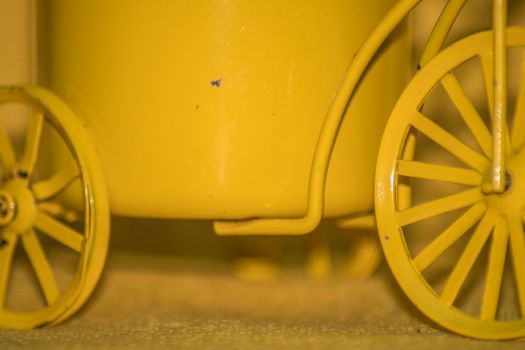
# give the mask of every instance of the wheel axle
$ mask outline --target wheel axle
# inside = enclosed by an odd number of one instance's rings
[[[505,180],[504,191],[506,192],[511,188],[512,184],[512,176],[507,172],[505,175]]]
[[[6,226],[10,224],[13,220],[15,216],[16,212],[16,204],[11,194],[6,191],[0,191],[0,226]]]

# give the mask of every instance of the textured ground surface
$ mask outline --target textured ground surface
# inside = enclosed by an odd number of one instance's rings
[[[0,349],[172,349],[413,349],[467,348],[472,349],[525,349],[525,342],[484,342],[471,340],[451,334],[438,328],[415,311],[399,292],[388,271],[384,268],[372,279],[365,281],[352,281],[336,276],[325,281],[311,281],[301,272],[299,264],[292,265],[276,280],[264,282],[245,282],[234,277],[227,256],[239,247],[239,243],[213,238],[207,226],[199,225],[191,228],[195,231],[204,231],[196,241],[193,234],[173,236],[167,232],[172,230],[183,231],[188,227],[172,227],[169,223],[146,221],[125,222],[116,220],[114,227],[113,243],[105,274],[94,296],[82,311],[70,320],[56,327],[29,331],[0,331]]]

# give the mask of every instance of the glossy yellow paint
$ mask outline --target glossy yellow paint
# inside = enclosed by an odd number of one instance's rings
[[[354,95],[363,75],[373,58],[392,32],[408,14],[421,0],[405,0],[396,3],[383,19],[374,29],[357,52],[334,99],[331,104],[327,115],[322,125],[319,137],[317,141],[313,160],[311,164],[308,193],[308,204],[306,213],[302,218],[289,219],[253,219],[234,222],[216,222],[214,226],[215,230],[218,234],[252,234],[269,233],[304,234],[312,231],[319,223],[325,210],[325,193],[327,184],[328,166],[330,162],[336,140],[344,138],[338,133],[350,102],[350,106],[355,103]]]
[[[482,67],[486,58],[492,56],[494,32],[490,31],[472,35],[453,44],[430,59],[407,87],[396,106],[383,136],[377,166],[376,203],[377,222],[384,251],[389,264],[400,285],[413,302],[429,317],[446,328],[471,337],[486,339],[507,339],[525,336],[525,248],[523,226],[525,204],[522,180],[525,176],[525,157],[522,149],[511,152],[510,143],[506,142],[502,154],[508,156],[504,193],[496,194],[485,191],[485,184],[493,179],[492,164],[492,136],[461,87],[454,74],[454,69],[473,58],[478,58]],[[441,83],[479,147],[479,152],[464,144],[464,132],[444,121],[439,125],[424,113],[423,107],[433,88]],[[413,155],[406,159],[403,151],[408,139],[407,135],[414,129],[440,146],[443,151],[454,156],[462,165],[449,165],[434,162],[444,159],[420,160]],[[433,188],[443,188],[443,184],[452,183],[446,195],[440,194],[424,202],[401,208],[398,188],[402,178],[429,180]],[[459,256],[449,270],[443,286],[437,286],[428,271],[440,263],[440,257],[457,251]],[[518,302],[517,310],[501,309],[510,298],[508,292],[503,296],[503,280],[506,258],[513,267],[512,277]],[[466,287],[481,289],[477,313],[457,300]],[[475,284],[481,277],[469,279],[483,250],[489,244],[484,282],[481,286]],[[506,47],[525,47],[525,29],[506,29]],[[432,220],[437,217],[450,221],[450,225],[436,235],[432,230]],[[424,246],[417,248],[409,237],[412,225],[419,225],[418,237],[424,240]],[[525,116],[522,110],[516,110],[515,123],[520,124]],[[451,220],[442,215],[463,210]],[[470,237],[463,247],[456,244],[463,237]],[[423,153],[417,141],[415,154],[421,157]],[[485,79],[487,85],[491,85],[493,80]],[[519,144],[521,140],[513,140],[512,144]],[[511,312],[518,314],[506,319]],[[480,74],[487,71],[479,67]],[[470,293],[474,303],[477,299]],[[515,137],[524,137],[518,132]],[[414,188],[418,182],[411,182]]]
[[[384,124],[407,75],[409,60],[408,37],[404,28],[393,37],[360,87],[346,114],[351,115],[342,126],[335,147],[324,189],[326,169],[335,134],[325,136],[323,152],[315,152],[322,124],[336,95],[336,113],[343,113],[348,99],[337,94],[348,67],[359,47],[394,2],[390,0],[369,2],[333,0],[324,2],[282,1],[247,2],[243,1],[107,1],[54,1],[41,2],[42,39],[44,84],[58,94],[87,120],[87,127],[100,152],[108,186],[112,211],[121,215],[179,218],[234,219],[302,217],[313,201],[322,215],[336,216],[372,210],[375,157]],[[271,224],[263,232],[287,233],[292,230]],[[319,219],[311,221],[304,233],[316,227]],[[312,181],[321,186],[312,197]],[[219,232],[231,231],[226,226],[216,225]],[[367,50],[368,60],[375,53]]]
[[[505,145],[508,132],[507,125],[507,46],[505,33],[507,26],[507,0],[493,0],[493,22],[494,74],[494,95],[493,118],[492,128],[493,142],[492,176],[491,183],[492,187],[491,192],[498,193],[503,193],[505,189],[506,159]]]
[[[34,112],[31,116],[26,134],[24,151],[18,160],[15,154],[10,139],[4,131],[0,132],[0,144],[4,146],[1,151],[2,169],[2,181],[0,187],[0,328],[32,328],[60,322],[79,309],[87,299],[96,285],[104,264],[109,238],[109,215],[106,189],[98,158],[90,138],[81,122],[62,101],[49,92],[40,88],[28,86],[0,87],[0,105],[15,102],[31,107]],[[15,249],[20,241],[34,270],[45,300],[46,306],[34,306],[26,305],[24,310],[12,309],[6,299],[9,290],[18,288],[10,278]],[[42,126],[45,120],[58,130],[69,146],[77,170],[73,173],[70,166],[46,179],[37,179],[34,168],[40,153],[41,144],[46,142],[42,135]],[[79,232],[74,228],[59,220],[46,210],[46,205],[71,184],[74,179],[82,181],[83,216],[84,232]],[[54,276],[51,262],[54,256],[46,256],[45,247],[38,238],[40,234],[46,235],[64,248],[78,253],[79,257],[75,274],[69,286],[64,290],[60,289]]]

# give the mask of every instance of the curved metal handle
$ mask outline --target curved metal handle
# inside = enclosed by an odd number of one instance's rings
[[[213,226],[217,234],[222,235],[269,234],[307,234],[317,227],[322,217],[324,205],[324,196],[325,184],[329,161],[338,131],[348,104],[355,91],[357,85],[373,57],[390,34],[406,16],[421,0],[402,0],[397,3],[387,14],[366,40],[362,46],[357,52],[333,101],[322,126],[319,138],[316,145],[315,153],[310,173],[308,204],[307,211],[304,217],[300,218],[280,219],[255,219],[236,221],[216,221]]]

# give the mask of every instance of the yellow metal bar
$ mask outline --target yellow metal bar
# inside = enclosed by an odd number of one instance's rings
[[[473,170],[461,168],[439,165],[425,163],[421,162],[404,160],[399,160],[397,170],[399,175],[417,178],[449,182],[471,186],[478,186],[482,184],[483,180],[483,176],[477,172]]]
[[[419,63],[419,67],[426,65],[440,50],[453,24],[462,8],[466,2],[466,0],[449,0],[446,5],[436,23],[426,45]]]
[[[18,242],[18,236],[15,234],[4,235],[3,239],[8,242],[1,247],[0,248],[0,310],[5,308],[5,304],[11,271],[14,253]]]
[[[486,93],[491,120],[493,120],[494,112],[494,94],[495,88],[494,84],[495,78],[494,73],[495,75],[494,69],[495,59],[494,50],[490,49],[479,56],[480,58],[484,76]],[[506,122],[503,126],[502,132],[504,136],[505,143],[509,150],[511,146],[510,139],[510,135],[509,130]],[[491,153],[493,146],[491,141],[491,143]]]
[[[522,270],[523,266],[525,266],[525,238],[524,240],[525,233],[523,227],[523,221],[518,218],[510,218],[509,221],[511,254],[513,265],[514,277],[517,289],[517,293],[520,307],[521,315],[525,315],[525,275]]]
[[[408,209],[398,212],[397,218],[399,226],[404,226],[452,211],[458,209],[466,207],[482,200],[483,196],[479,188],[474,188],[451,195],[427,202],[426,203],[411,207]]]
[[[442,79],[441,83],[450,98],[474,136],[487,157],[492,157],[492,137],[489,130],[482,119],[472,102],[453,73],[449,73]]]
[[[494,54],[493,49],[489,51],[484,53],[480,56],[483,73],[485,84],[486,93],[489,110],[491,118],[492,118],[494,111],[494,70],[493,72],[494,66]],[[491,149],[492,147],[492,141],[491,143]]]
[[[52,197],[58,194],[66,188],[70,184],[76,179],[80,176],[80,170],[75,160],[71,160],[66,166],[56,173],[51,176],[50,178],[34,183],[31,188],[36,199],[41,201]]]
[[[43,115],[38,111],[33,111],[31,116],[30,116],[27,128],[26,136],[24,153],[21,160],[18,171],[20,174],[24,174],[26,177],[31,175],[37,160],[39,150],[40,142],[44,120]]]
[[[495,320],[500,296],[500,293],[504,270],[507,249],[509,234],[507,223],[505,219],[500,219],[497,223],[493,235],[489,258],[484,292],[480,318],[483,320]]]
[[[401,0],[391,9],[366,40],[362,46],[357,52],[353,61],[350,66],[338,92],[334,99],[322,126],[319,138],[317,143],[310,173],[307,211],[304,217],[289,219],[254,219],[238,221],[215,221],[214,226],[215,232],[219,235],[273,234],[306,234],[315,229],[321,220],[324,208],[324,196],[325,182],[332,149],[347,106],[365,70],[376,53],[386,39],[395,28],[421,0]]]
[[[44,213],[38,212],[36,216],[35,223],[35,227],[51,238],[77,252],[81,252],[85,239],[83,235]]]
[[[447,228],[433,241],[419,253],[413,262],[419,271],[423,271],[427,268],[440,256],[459,239],[468,232],[468,230],[478,222],[485,213],[487,209],[485,202],[478,202],[463,214],[453,223]]]
[[[12,175],[16,167],[16,162],[15,155],[12,144],[7,132],[4,128],[0,128],[0,164],[3,168],[4,175]]]
[[[398,179],[398,196],[397,207],[399,211],[404,210],[410,207],[412,203],[412,189],[410,181],[403,181]],[[404,149],[402,153],[401,159],[409,161],[414,159],[415,152],[415,148],[417,137],[417,130],[413,129],[408,132],[406,137]]]
[[[36,274],[48,305],[51,305],[55,303],[59,297],[60,293],[58,286],[51,267],[42,247],[40,241],[33,230],[21,236],[22,237],[22,243]]]
[[[507,106],[507,65],[506,24],[507,0],[494,0],[493,5],[494,61],[494,108],[492,128],[493,136],[493,149],[492,174],[492,192],[501,193],[505,190],[505,138]]]
[[[489,211],[485,215],[479,224],[461,256],[457,264],[453,270],[449,278],[441,296],[442,301],[450,306],[454,304],[460,290],[464,284],[466,279],[486,242],[490,235],[495,223],[498,218],[495,214]]]
[[[470,148],[450,133],[419,112],[416,112],[413,118],[412,125],[419,131],[459,159],[482,174],[489,168],[490,164],[489,160]]]
[[[377,230],[375,214],[373,213],[369,213],[350,218],[346,218],[338,221],[336,225],[340,228],[358,230]]]
[[[520,88],[518,98],[516,105],[516,109],[514,113],[514,120],[512,128],[512,146],[515,151],[519,151],[525,144],[525,56],[521,59],[520,84]]]

